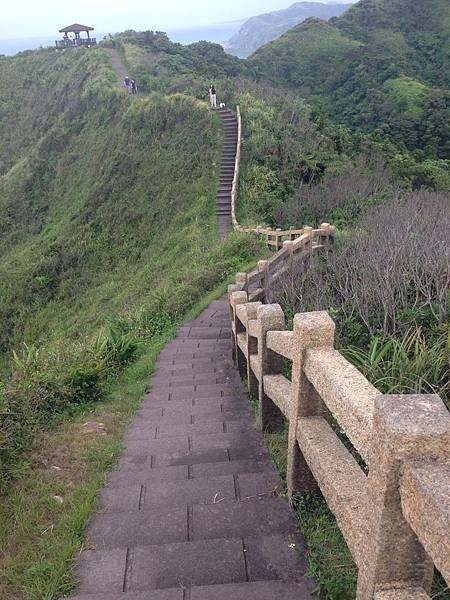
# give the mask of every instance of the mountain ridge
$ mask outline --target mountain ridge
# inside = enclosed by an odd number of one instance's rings
[[[426,5],[409,0],[362,0],[340,16],[327,22],[311,18],[293,28],[280,38],[260,48],[247,61],[257,79],[266,80],[277,86],[284,86],[322,105],[333,118],[353,128],[368,131],[378,130],[384,135],[401,142],[411,149],[421,149],[426,157],[450,159],[450,132],[447,124],[450,117],[450,4],[444,0],[431,0]]]
[[[251,17],[244,23],[240,29],[225,45],[226,51],[241,58],[246,58],[263,45],[277,38],[290,29],[310,17],[319,17],[328,19],[339,15],[353,5],[349,3],[334,3],[330,4],[312,1],[296,2],[287,8]]]

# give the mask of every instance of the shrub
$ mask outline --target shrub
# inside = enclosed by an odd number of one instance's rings
[[[293,312],[309,310],[331,309],[344,329],[341,333],[343,342],[361,346],[372,336],[401,336],[414,324],[421,326],[426,337],[433,326],[445,322],[448,317],[448,288],[450,277],[449,234],[450,229],[449,200],[447,195],[422,191],[407,195],[393,203],[388,202],[376,209],[371,209],[359,228],[343,234],[334,251],[326,260],[316,259],[305,274],[302,270],[302,265],[285,279],[279,299]],[[366,339],[349,339],[345,328],[346,324],[350,324],[350,335],[359,330]]]
[[[129,324],[124,320],[115,320],[110,319],[106,326],[102,328],[95,339],[92,350],[93,356],[96,357],[108,367],[117,368],[122,368],[134,360],[142,344],[137,337],[135,332],[129,330]]]

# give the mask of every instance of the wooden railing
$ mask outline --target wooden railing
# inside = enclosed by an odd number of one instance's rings
[[[295,316],[292,331],[286,330],[285,317],[279,304],[270,304],[270,289],[290,263],[295,248],[299,259],[307,260],[310,253],[330,245],[334,231],[326,223],[321,229],[305,231],[298,240],[285,242],[282,250],[269,261],[263,261],[254,272],[237,274],[236,283],[229,287],[229,298],[234,357],[241,374],[247,378],[250,394],[258,399],[258,424],[262,430],[275,431],[289,420],[288,465],[288,489],[290,497],[320,489],[335,516],[359,571],[357,600],[426,600],[430,591],[434,564],[450,584],[450,415],[438,395],[383,395],[334,348],[335,324],[327,312],[302,313]],[[284,375],[286,362],[292,365],[291,380]]]

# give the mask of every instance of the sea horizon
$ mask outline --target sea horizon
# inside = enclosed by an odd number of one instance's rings
[[[203,26],[198,26],[186,28],[179,28],[167,29],[166,32],[172,41],[184,44],[188,44],[203,40],[223,45],[237,32],[244,21],[242,20],[223,23],[215,23]],[[58,33],[54,35],[18,38],[0,39],[0,55],[4,55],[11,56],[24,51],[37,49],[41,47],[54,47],[56,40],[61,37]],[[92,34],[99,42],[114,32],[94,32]],[[139,30],[151,30],[151,27],[144,27]]]

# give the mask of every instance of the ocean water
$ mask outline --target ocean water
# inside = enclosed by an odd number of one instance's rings
[[[188,44],[199,41],[208,41],[223,44],[235,34],[239,29],[244,21],[237,21],[235,22],[213,24],[201,27],[195,27],[183,29],[168,29],[167,32],[169,36],[173,41],[184,44]],[[40,47],[54,46],[55,40],[59,38],[59,33],[53,36],[10,39],[0,39],[0,54],[8,55],[12,55],[25,50],[36,49]],[[92,32],[98,41],[103,39],[107,34],[99,32]]]

